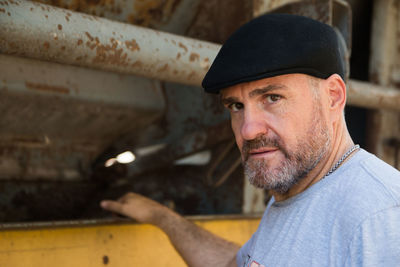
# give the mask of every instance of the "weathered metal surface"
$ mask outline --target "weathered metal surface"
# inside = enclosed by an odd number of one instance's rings
[[[354,80],[350,80],[347,85],[348,89],[348,104],[350,105],[367,108],[373,109],[392,110],[400,111],[400,90],[396,88],[390,88],[382,86],[375,85],[371,83],[358,81]]]
[[[0,265],[16,267],[48,267],[55,266],[62,267],[66,266],[87,267],[114,266],[162,266],[169,267],[186,266],[173,247],[164,233],[155,226],[134,224],[126,224],[87,226],[86,224],[76,225],[72,227],[54,228],[45,227],[45,229],[22,229],[10,231],[0,231]],[[259,218],[229,218],[207,217],[203,219],[193,219],[194,223],[226,239],[239,244],[243,244],[249,239],[256,229],[259,223]]]
[[[0,126],[3,130],[0,137],[1,179],[10,179],[14,178],[25,179],[81,179],[90,173],[91,162],[111,144],[118,136],[136,132],[149,125],[159,114],[122,107],[118,107],[82,101],[76,101],[55,96],[42,96],[3,92],[0,94],[1,113]]]
[[[11,92],[24,94],[49,95],[57,96],[60,98],[75,99],[134,108],[140,109],[151,112],[161,112],[166,108],[161,86],[157,81],[135,76],[114,73],[42,61],[0,54],[0,90],[4,92]]]
[[[165,108],[164,98],[161,87],[157,81],[137,77],[81,68],[77,67],[4,55],[0,55],[0,83],[1,107],[0,126],[2,130],[0,134],[0,179],[50,179],[71,180],[82,179],[89,174],[92,161],[110,145],[119,136],[132,132],[136,132],[152,123],[154,119],[160,117]]]
[[[95,176],[91,176],[89,180],[63,180],[59,173],[55,173],[53,179],[41,180],[36,179],[31,181],[14,179],[0,182],[0,222],[25,222],[71,220],[108,217],[110,215],[99,207],[99,202],[104,199],[117,199],[127,192],[137,192],[165,205],[184,215],[215,214],[240,214],[242,210],[243,180],[241,168],[237,168],[230,176],[229,180],[216,188],[208,185],[205,180],[208,165],[196,166],[175,166],[171,163],[166,166],[155,165],[153,169],[147,168],[146,172],[132,177],[127,176],[125,165],[116,165],[109,168],[104,168]],[[74,158],[74,154],[68,154],[64,158]],[[221,168],[219,168],[217,174],[221,173]],[[223,163],[229,164],[229,160]]]
[[[5,181],[0,181],[0,190],[1,194],[0,203],[0,223],[44,221],[71,220],[82,218],[82,214],[86,212],[86,207],[92,203],[92,196],[96,194],[101,187],[97,184],[90,181],[63,181],[59,174],[55,172],[54,177],[49,177],[47,181],[42,180],[22,181],[17,179]],[[54,181],[55,176],[58,177],[59,181]],[[98,213],[98,209],[94,210]]]
[[[372,27],[370,66],[370,80],[375,83],[385,87],[393,87],[398,86],[397,78],[400,59],[400,22],[400,2],[395,0],[375,0],[374,3]],[[399,112],[392,112],[380,110],[371,114],[369,119],[370,123],[369,128],[374,130],[368,132],[368,141],[370,149],[385,161],[394,166],[398,166],[399,150],[389,140],[397,139],[400,135],[400,116]]]
[[[161,143],[166,143],[165,147],[153,154],[141,157],[131,164],[128,165],[128,175],[133,176],[152,169],[162,167],[173,164],[175,160],[186,156],[198,151],[212,147],[219,143],[223,142],[232,138],[232,133],[230,125],[227,121],[213,126],[206,123],[202,123],[203,127],[195,127],[198,129],[191,131],[178,131],[173,134],[176,135],[176,140],[172,135],[168,135]],[[218,118],[223,118],[221,114]],[[171,139],[168,142],[167,139]]]
[[[256,17],[268,12],[277,8],[281,8],[283,6],[290,4],[302,2],[302,0],[253,0],[253,16]]]
[[[111,1],[103,0],[94,1],[76,0],[34,0],[34,2],[38,2],[55,6],[100,17],[107,18],[111,20],[124,22],[132,24],[151,28],[178,34],[183,34],[195,16],[200,0],[169,0],[165,1],[161,0],[115,0]]]
[[[252,1],[244,0],[232,0],[228,1],[212,0],[208,0],[206,1],[201,1],[196,11],[196,14],[193,20],[185,34],[187,36],[201,40],[205,40],[216,43],[224,43],[231,34],[238,28],[252,18]]]
[[[218,96],[204,94],[201,88],[159,82],[143,78],[6,55],[0,55],[1,109],[0,124],[3,130],[0,134],[0,185],[0,222],[74,219],[91,217],[100,218],[104,216],[98,205],[99,200],[106,198],[116,198],[127,191],[133,191],[144,194],[163,203],[173,205],[176,210],[186,214],[241,213],[241,180],[225,184],[216,190],[208,188],[201,177],[206,167],[174,167],[175,160],[202,149],[212,149],[216,144],[232,137],[227,115],[219,104]],[[103,160],[127,150],[136,151],[144,146],[158,143],[168,144],[165,149],[145,155],[138,155],[137,160],[130,167],[119,165],[112,169],[105,168]],[[127,170],[132,170],[129,180],[130,184],[126,184]],[[229,196],[225,192],[236,192]],[[103,167],[98,173],[98,165]],[[240,172],[235,176],[242,178]]]
[[[370,61],[370,78],[372,82],[385,86],[393,83],[392,78],[394,67],[398,65],[400,49],[399,50],[400,42],[398,32],[400,31],[399,18],[400,2],[395,0],[375,0],[374,5],[372,25],[371,52]]]
[[[338,29],[342,35],[346,43],[347,48],[349,52],[348,56],[349,58],[351,53],[352,47],[352,39],[353,17],[351,8],[348,2],[341,0],[333,0],[332,5],[332,25]]]
[[[124,24],[93,16],[70,11],[34,2],[15,0],[2,0],[1,5],[5,12],[0,12],[0,52],[62,63],[82,66],[124,73],[128,73],[162,80],[194,85],[198,85],[209,67],[218,50],[219,46],[211,43],[130,25]]]
[[[254,14],[256,15],[268,12],[285,13],[295,14],[310,17],[319,21],[332,25],[332,0],[322,0],[314,1],[316,0],[291,1],[285,0],[275,1],[271,0],[261,1],[254,0],[255,4]]]

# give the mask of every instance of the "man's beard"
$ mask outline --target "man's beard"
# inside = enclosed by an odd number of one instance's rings
[[[330,141],[326,123],[322,119],[321,109],[316,108],[315,116],[312,120],[306,136],[295,147],[290,150],[284,145],[278,136],[267,137],[266,135],[259,136],[253,140],[245,141],[242,148],[244,171],[251,184],[257,187],[272,190],[278,193],[283,194],[287,193],[292,186],[297,183],[309,173],[320,161],[325,155],[329,149]],[[249,151],[252,149],[262,148],[263,147],[273,147],[278,148],[278,151],[282,152],[285,158],[277,167],[270,167],[268,161],[262,158],[249,158]]]

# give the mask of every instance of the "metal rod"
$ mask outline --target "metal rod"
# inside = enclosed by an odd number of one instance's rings
[[[1,0],[0,5],[0,53],[10,54],[74,65],[143,76],[156,79],[192,85],[199,85],[219,49],[219,45],[136,26],[130,25],[34,2],[17,0]]]

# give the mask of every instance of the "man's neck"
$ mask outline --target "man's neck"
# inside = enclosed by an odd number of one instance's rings
[[[311,186],[324,178],[325,176],[331,169],[340,159],[354,144],[348,132],[346,127],[341,131],[337,131],[338,135],[334,137],[330,149],[327,153],[325,157],[321,159],[321,160],[313,170],[309,172],[307,176],[302,179],[296,184],[285,194],[280,194],[276,192],[272,191],[272,195],[273,195],[276,201],[282,201],[294,196],[304,191]],[[352,156],[350,155],[344,162]]]

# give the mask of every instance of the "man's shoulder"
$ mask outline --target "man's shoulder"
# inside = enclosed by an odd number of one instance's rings
[[[400,182],[399,177],[400,179],[400,171],[396,169],[384,161],[375,156],[375,155],[368,152],[364,150],[360,151],[363,155],[362,160],[361,158],[360,163],[365,170],[373,177],[378,177],[381,181],[382,179],[389,182]]]
[[[341,174],[340,181],[341,179],[342,192],[337,192],[339,196],[345,200],[347,206],[351,211],[355,212],[354,215],[363,217],[385,209],[397,206],[400,206],[400,172],[374,155],[362,149],[354,162],[350,163]]]
[[[394,200],[398,206],[400,203],[400,172],[396,169],[382,160],[376,157],[376,156],[365,151],[360,151],[365,155],[359,163],[361,168],[359,180],[359,186],[364,187],[369,190],[367,193],[375,190],[377,194],[387,195],[388,198]]]

